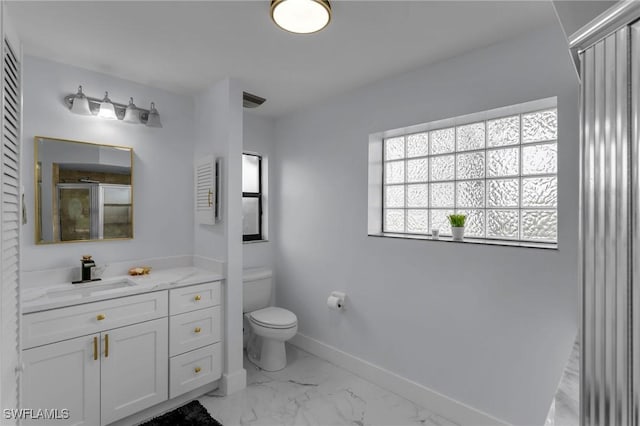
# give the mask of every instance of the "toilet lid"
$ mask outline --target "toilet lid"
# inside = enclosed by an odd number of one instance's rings
[[[251,320],[260,325],[271,328],[289,328],[295,325],[297,321],[296,315],[290,311],[282,308],[274,307],[269,307],[252,312],[250,315]]]

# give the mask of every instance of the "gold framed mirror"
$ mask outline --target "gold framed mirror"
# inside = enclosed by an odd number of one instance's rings
[[[36,244],[68,243],[72,242],[129,239],[133,239],[133,148],[39,136],[34,137],[35,237]]]

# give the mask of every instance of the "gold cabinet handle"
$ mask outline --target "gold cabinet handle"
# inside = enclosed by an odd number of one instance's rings
[[[209,189],[208,194],[208,206],[211,207],[213,203],[212,202],[212,196],[213,194],[211,189]]]
[[[201,296],[200,295],[196,295],[194,298],[195,301],[199,301],[201,300]]]
[[[103,314],[98,314],[96,317],[97,320],[100,321],[104,320],[107,317]]]
[[[98,358],[98,337],[96,336],[94,336],[93,341],[93,355],[94,360],[97,360]]]
[[[107,334],[105,334],[105,358],[109,356],[109,335]]]
[[[196,327],[194,330],[195,333],[199,333],[201,332],[201,328],[200,327]]]
[[[198,373],[202,370],[201,369],[200,367],[195,367],[194,371],[196,372],[194,373]]]

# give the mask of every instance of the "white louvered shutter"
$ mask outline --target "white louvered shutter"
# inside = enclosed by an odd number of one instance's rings
[[[2,387],[2,408],[14,408],[18,406],[18,378],[16,373],[19,361],[19,313],[18,302],[20,227],[21,214],[20,189],[20,113],[21,109],[20,68],[17,55],[5,38],[3,48],[2,89],[3,94],[2,105],[2,131],[0,184],[2,189],[2,197],[0,207],[1,217],[0,246],[2,255],[1,268],[2,279],[0,291],[2,332],[0,350],[0,383]]]
[[[194,168],[195,202],[195,211],[196,223],[210,225],[215,223],[216,217],[215,213],[216,187],[215,160],[213,156],[206,156],[196,160]]]

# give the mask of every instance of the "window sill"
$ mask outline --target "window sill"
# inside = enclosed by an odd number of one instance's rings
[[[442,236],[438,239],[434,239],[429,235],[407,234],[385,233],[378,233],[376,234],[369,234],[370,237],[381,237],[402,239],[419,240],[434,242],[466,244],[473,244],[508,247],[517,247],[552,250],[558,250],[558,243],[531,242],[506,240],[464,237],[466,238],[462,241],[454,241],[451,236]]]
[[[243,241],[243,244],[247,244],[264,243],[268,242],[270,241],[266,239],[262,239],[260,240],[255,240]]]

